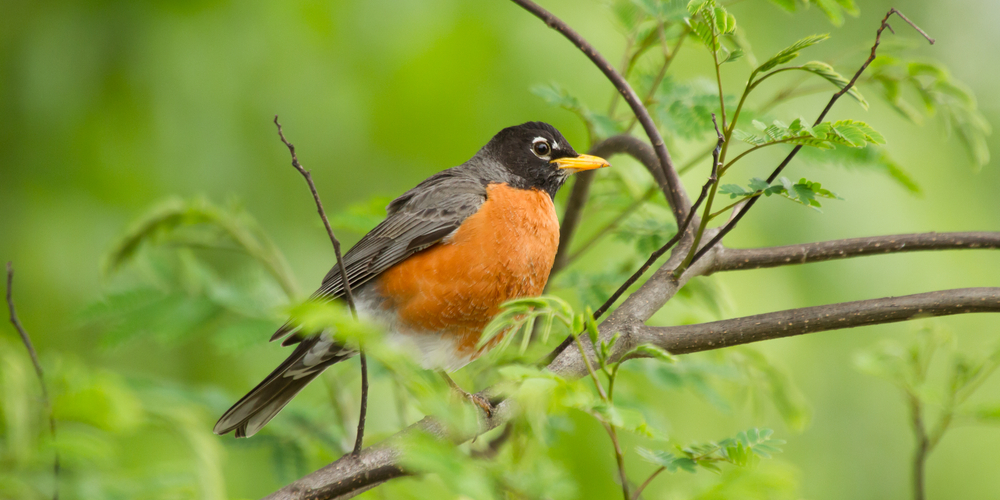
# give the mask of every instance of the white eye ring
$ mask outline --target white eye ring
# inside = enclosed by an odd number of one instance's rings
[[[547,139],[543,137],[537,137],[532,141],[531,152],[541,159],[548,161],[551,159],[551,153],[552,147]]]

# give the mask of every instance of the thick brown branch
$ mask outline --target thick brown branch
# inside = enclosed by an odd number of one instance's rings
[[[632,340],[634,344],[652,343],[675,354],[697,352],[786,337],[831,330],[897,322],[927,317],[983,312],[1000,312],[1000,288],[965,288],[886,298],[859,301],[789,310],[703,324],[663,327],[641,327],[636,331]]]
[[[11,262],[7,262],[6,299],[9,312],[9,320],[20,335],[21,339],[27,350],[31,360],[41,387],[42,403],[48,416],[51,439],[55,442],[56,438],[56,423],[48,392],[43,370],[34,347],[27,332],[19,320],[13,299],[13,280],[14,270]],[[60,457],[58,448],[53,447],[55,451],[53,470],[54,478],[54,484],[53,499],[58,500],[59,494]]]
[[[585,39],[563,21],[530,0],[512,0],[517,4],[527,10],[568,39],[584,53],[607,77],[629,105],[648,137],[657,156],[662,175],[657,179],[667,196],[675,218],[680,224],[688,210],[690,203],[664,142],[651,117],[638,96],[624,77]]]
[[[711,272],[778,267],[793,264],[800,264],[870,255],[922,251],[962,249],[1000,249],[1000,232],[963,232],[941,233],[924,233],[892,235],[847,239],[776,247],[745,249],[721,248]]]

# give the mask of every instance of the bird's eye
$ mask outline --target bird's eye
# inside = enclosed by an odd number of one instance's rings
[[[532,149],[535,154],[540,157],[547,156],[550,154],[551,150],[550,146],[548,142],[543,140],[536,142],[532,145]]]

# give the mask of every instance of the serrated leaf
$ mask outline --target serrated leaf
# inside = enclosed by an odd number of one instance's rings
[[[679,470],[683,470],[692,473],[696,472],[696,468],[697,464],[689,458],[685,457],[680,457],[668,452],[660,450],[651,450],[637,446],[636,451],[642,458],[651,463],[665,467],[667,471],[672,472]]]
[[[813,35],[802,39],[785,48],[777,53],[757,68],[754,73],[764,72],[768,71],[797,57],[799,52],[806,48],[829,38],[829,34],[823,34],[819,35]]]
[[[719,63],[722,64],[733,62],[738,60],[745,56],[745,51],[741,48],[737,48],[728,53],[728,54],[724,60]]]
[[[743,142],[756,146],[765,144],[767,140],[754,134],[753,134],[737,129],[732,132],[732,137]]]

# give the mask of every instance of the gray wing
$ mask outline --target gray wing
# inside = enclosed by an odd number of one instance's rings
[[[429,178],[390,203],[387,207],[388,217],[367,234],[343,256],[347,277],[353,290],[374,278],[387,269],[418,252],[436,244],[456,230],[466,218],[477,211],[486,198],[486,188],[480,181],[464,172],[459,166],[441,172]],[[339,266],[335,265],[326,275],[319,289],[313,294],[314,298],[334,299],[342,296],[344,292]],[[276,340],[294,329],[294,325],[286,324],[273,335],[271,340]],[[282,343],[286,345],[302,340],[298,334]]]

